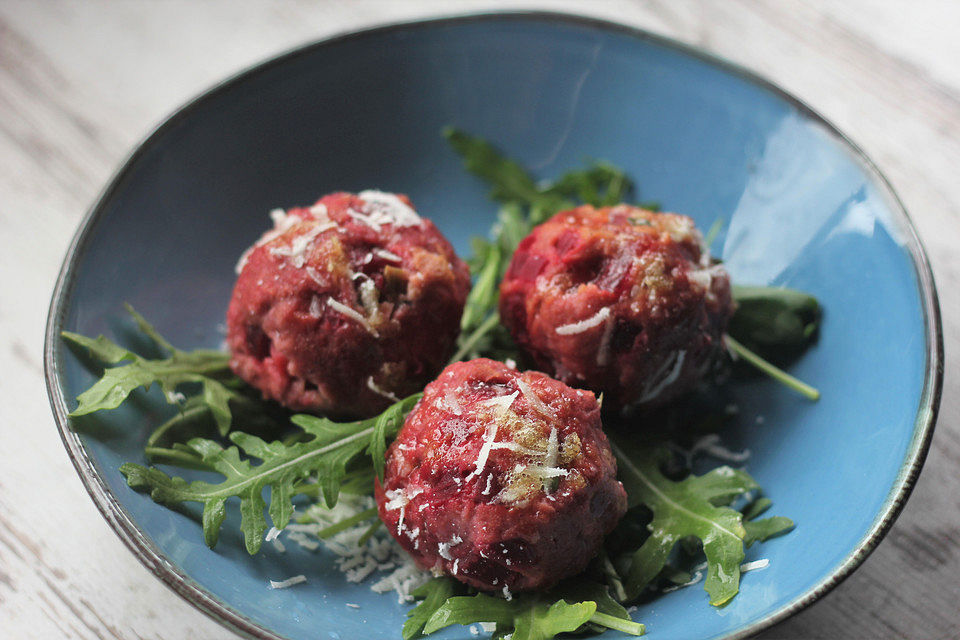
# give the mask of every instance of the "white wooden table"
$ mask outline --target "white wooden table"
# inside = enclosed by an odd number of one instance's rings
[[[518,5],[470,0],[454,5],[437,0],[266,3],[223,0],[199,4],[183,0],[158,3],[6,0],[0,4],[0,344],[5,373],[0,378],[0,638],[98,638],[203,639],[236,637],[177,597],[138,564],[98,514],[67,459],[48,408],[41,367],[42,336],[48,301],[65,249],[85,210],[128,150],[167,113],[220,78],[276,52],[347,29],[425,15]],[[645,28],[691,43],[754,69],[808,102],[861,144],[891,180],[911,212],[931,256],[941,296],[948,363],[939,425],[925,470],[903,515],[881,546],[855,574],[821,602],[765,634],[765,638],[956,638],[960,636],[960,403],[955,352],[960,343],[960,137],[960,4],[953,0],[731,0],[702,3],[694,0],[527,1],[523,6],[593,14]]]

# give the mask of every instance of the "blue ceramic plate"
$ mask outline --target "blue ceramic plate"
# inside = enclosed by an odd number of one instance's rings
[[[768,558],[769,568],[745,574],[740,595],[726,608],[712,608],[699,585],[669,593],[635,612],[653,638],[743,638],[799,610],[840,582],[871,552],[897,515],[920,469],[932,433],[941,385],[942,352],[937,303],[929,265],[904,210],[883,178],[857,148],[802,103],[744,70],[650,34],[595,20],[548,14],[501,14],[464,17],[390,26],[329,39],[268,61],[212,89],[174,114],[131,155],[85,219],[68,253],[53,299],[47,331],[46,360],[50,398],[66,447],[97,505],[123,540],[155,574],[199,608],[237,630],[261,638],[397,638],[407,606],[343,580],[326,555],[294,550],[248,557],[238,539],[237,513],[230,516],[216,551],[205,548],[196,519],[162,507],[127,487],[117,469],[123,461],[143,461],[141,445],[168,408],[155,397],[86,422],[81,433],[72,431],[66,413],[94,377],[57,338],[60,331],[115,335],[124,322],[122,303],[130,302],[180,347],[217,347],[237,256],[267,227],[270,208],[311,203],[327,191],[372,188],[404,192],[466,254],[470,235],[486,232],[496,211],[479,182],[464,172],[438,132],[450,123],[494,141],[543,176],[554,176],[591,158],[611,160],[637,180],[641,197],[693,216],[704,229],[720,216],[729,222],[716,245],[738,283],[787,285],[816,294],[827,310],[820,341],[792,370],[825,392],[814,405],[763,379],[736,388],[743,415],[725,442],[754,452],[748,466],[782,513],[798,522],[795,532],[749,549],[747,559]],[[305,572],[310,582],[288,590],[267,590],[266,582]],[[466,629],[456,628],[439,637],[472,637]]]

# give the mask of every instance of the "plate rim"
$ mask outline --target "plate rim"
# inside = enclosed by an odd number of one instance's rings
[[[48,399],[63,443],[87,492],[111,528],[144,566],[181,597],[214,620],[240,634],[260,640],[288,640],[215,597],[174,564],[142,532],[104,481],[76,432],[70,429],[67,404],[59,380],[62,347],[58,335],[65,311],[65,303],[75,284],[75,268],[101,216],[103,205],[123,184],[131,167],[157,139],[208,100],[263,71],[319,49],[358,38],[411,29],[507,19],[584,26],[608,32],[625,34],[682,53],[733,75],[776,96],[819,125],[844,148],[879,188],[893,215],[892,223],[903,233],[904,246],[909,252],[921,299],[924,321],[926,350],[924,383],[909,446],[896,478],[869,529],[856,545],[828,574],[801,595],[754,622],[721,637],[725,640],[736,640],[752,636],[792,616],[822,597],[851,575],[875,549],[897,519],[913,489],[927,455],[937,419],[943,386],[944,352],[940,306],[929,258],[905,207],[890,182],[863,150],[828,120],[798,98],[752,70],[694,46],[641,28],[583,14],[542,10],[493,10],[421,17],[343,31],[318,40],[299,45],[248,66],[224,78],[173,110],[141,139],[123,159],[83,217],[67,249],[48,308],[43,357]]]

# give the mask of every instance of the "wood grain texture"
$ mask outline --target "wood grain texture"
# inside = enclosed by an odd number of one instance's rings
[[[262,58],[304,42],[359,26],[453,11],[451,4],[435,0],[332,2],[84,2],[14,0],[0,4],[0,270],[0,349],[8,372],[0,378],[0,638],[210,639],[235,637],[169,591],[133,558],[96,512],[65,455],[48,409],[42,377],[41,350],[47,304],[64,252],[81,217],[122,157],[165,114],[215,81]],[[527,1],[523,6],[586,13],[646,28],[703,48],[758,71],[809,103],[861,145],[891,180],[912,215],[931,257],[940,292],[948,359],[941,416],[925,470],[901,518],[881,546],[854,575],[818,604],[764,634],[763,638],[960,638],[960,403],[956,362],[948,357],[960,347],[960,185],[960,38],[960,3],[944,0],[904,3],[897,0],[736,0],[704,2],[689,0]],[[457,11],[518,6],[510,2],[468,0],[456,4]]]

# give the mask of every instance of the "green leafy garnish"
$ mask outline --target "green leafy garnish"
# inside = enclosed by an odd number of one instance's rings
[[[406,620],[403,626],[402,634],[403,640],[412,640],[422,636],[424,627],[436,612],[453,596],[464,591],[465,587],[457,581],[448,577],[436,577],[417,588],[412,593],[413,597],[421,601],[414,607],[408,611]]]
[[[800,291],[779,287],[733,286],[733,295],[737,305],[736,311],[728,326],[728,332],[748,349],[777,364],[784,366],[799,355],[816,340],[822,314],[822,310],[816,298]]]
[[[293,511],[292,498],[305,487],[307,478],[315,477],[326,505],[331,508],[336,504],[348,464],[365,450],[382,464],[383,441],[396,433],[406,415],[420,398],[417,393],[393,405],[382,414],[371,419],[349,423],[336,423],[327,419],[305,415],[295,415],[292,421],[313,439],[287,444],[279,441],[269,442],[247,433],[235,431],[228,436],[235,446],[225,448],[211,440],[196,438],[189,440],[183,448],[196,455],[205,466],[223,475],[225,480],[216,484],[204,481],[188,482],[182,478],[169,476],[157,468],[128,463],[119,468],[132,488],[149,491],[153,501],[170,506],[190,501],[203,504],[202,522],[205,541],[211,548],[216,544],[226,512],[226,499],[240,497],[241,525],[247,551],[252,555],[259,550],[268,527],[264,512],[266,505],[263,496],[264,488],[270,487],[269,515],[276,529],[283,529],[288,523]],[[249,457],[261,459],[260,464],[254,465],[240,455],[240,450]]]
[[[632,621],[625,608],[612,598],[603,585],[581,576],[564,582],[546,593],[522,593],[507,599],[469,589],[450,577],[435,578],[417,589],[413,595],[422,601],[409,612],[404,628],[403,640],[411,640],[454,624],[495,623],[497,628],[493,638],[502,638],[512,633],[512,639],[546,640],[560,633],[589,630],[599,632],[608,629],[616,629],[632,635],[643,635],[645,626]]]
[[[148,359],[118,345],[101,335],[95,339],[65,331],[61,335],[68,341],[87,350],[89,355],[105,365],[128,363],[123,365],[105,369],[102,377],[91,387],[78,396],[78,407],[69,414],[74,417],[119,407],[132,391],[140,387],[147,389],[154,384],[158,384],[169,402],[175,405],[178,401],[177,390],[180,385],[198,383],[203,391],[191,405],[191,409],[209,411],[222,435],[229,430],[231,419],[229,401],[240,394],[224,385],[223,376],[232,376],[229,369],[229,354],[218,351],[201,349],[187,352],[174,347],[131,307],[127,306],[128,311],[144,334],[151,338],[158,347],[169,355],[161,359]]]
[[[704,588],[709,595],[711,604],[719,606],[729,601],[739,590],[740,565],[743,560],[745,540],[748,535],[741,513],[727,506],[737,497],[760,488],[747,473],[723,466],[701,476],[691,475],[679,481],[670,480],[659,470],[667,455],[663,450],[647,451],[632,450],[629,456],[616,442],[610,442],[618,461],[619,475],[627,491],[630,506],[645,505],[654,515],[648,527],[651,533],[642,546],[630,555],[624,585],[628,598],[633,599],[662,572],[675,545],[685,537],[694,536],[702,542],[708,570]],[[775,524],[759,526],[782,531],[793,524],[783,517]],[[756,533],[763,534],[768,530],[757,527]],[[762,538],[752,536],[750,542]]]
[[[724,343],[732,357],[736,359],[741,359],[783,385],[814,401],[819,400],[820,394],[818,390],[782,370],[747,348],[730,335],[728,334],[723,336]]]
[[[758,520],[749,520],[745,518],[743,525],[746,533],[744,537],[744,544],[748,548],[757,542],[762,542],[774,537],[787,533],[793,529],[794,525],[793,521],[788,518],[780,516],[775,516]]]
[[[426,623],[423,633],[428,634],[454,624],[468,624],[482,622],[492,622],[497,624],[496,638],[511,633],[511,640],[548,640],[563,632],[573,632],[589,621],[596,611],[596,602],[583,602],[570,604],[563,600],[558,600],[551,603],[535,596],[518,596],[510,601],[485,594],[448,598]]]

